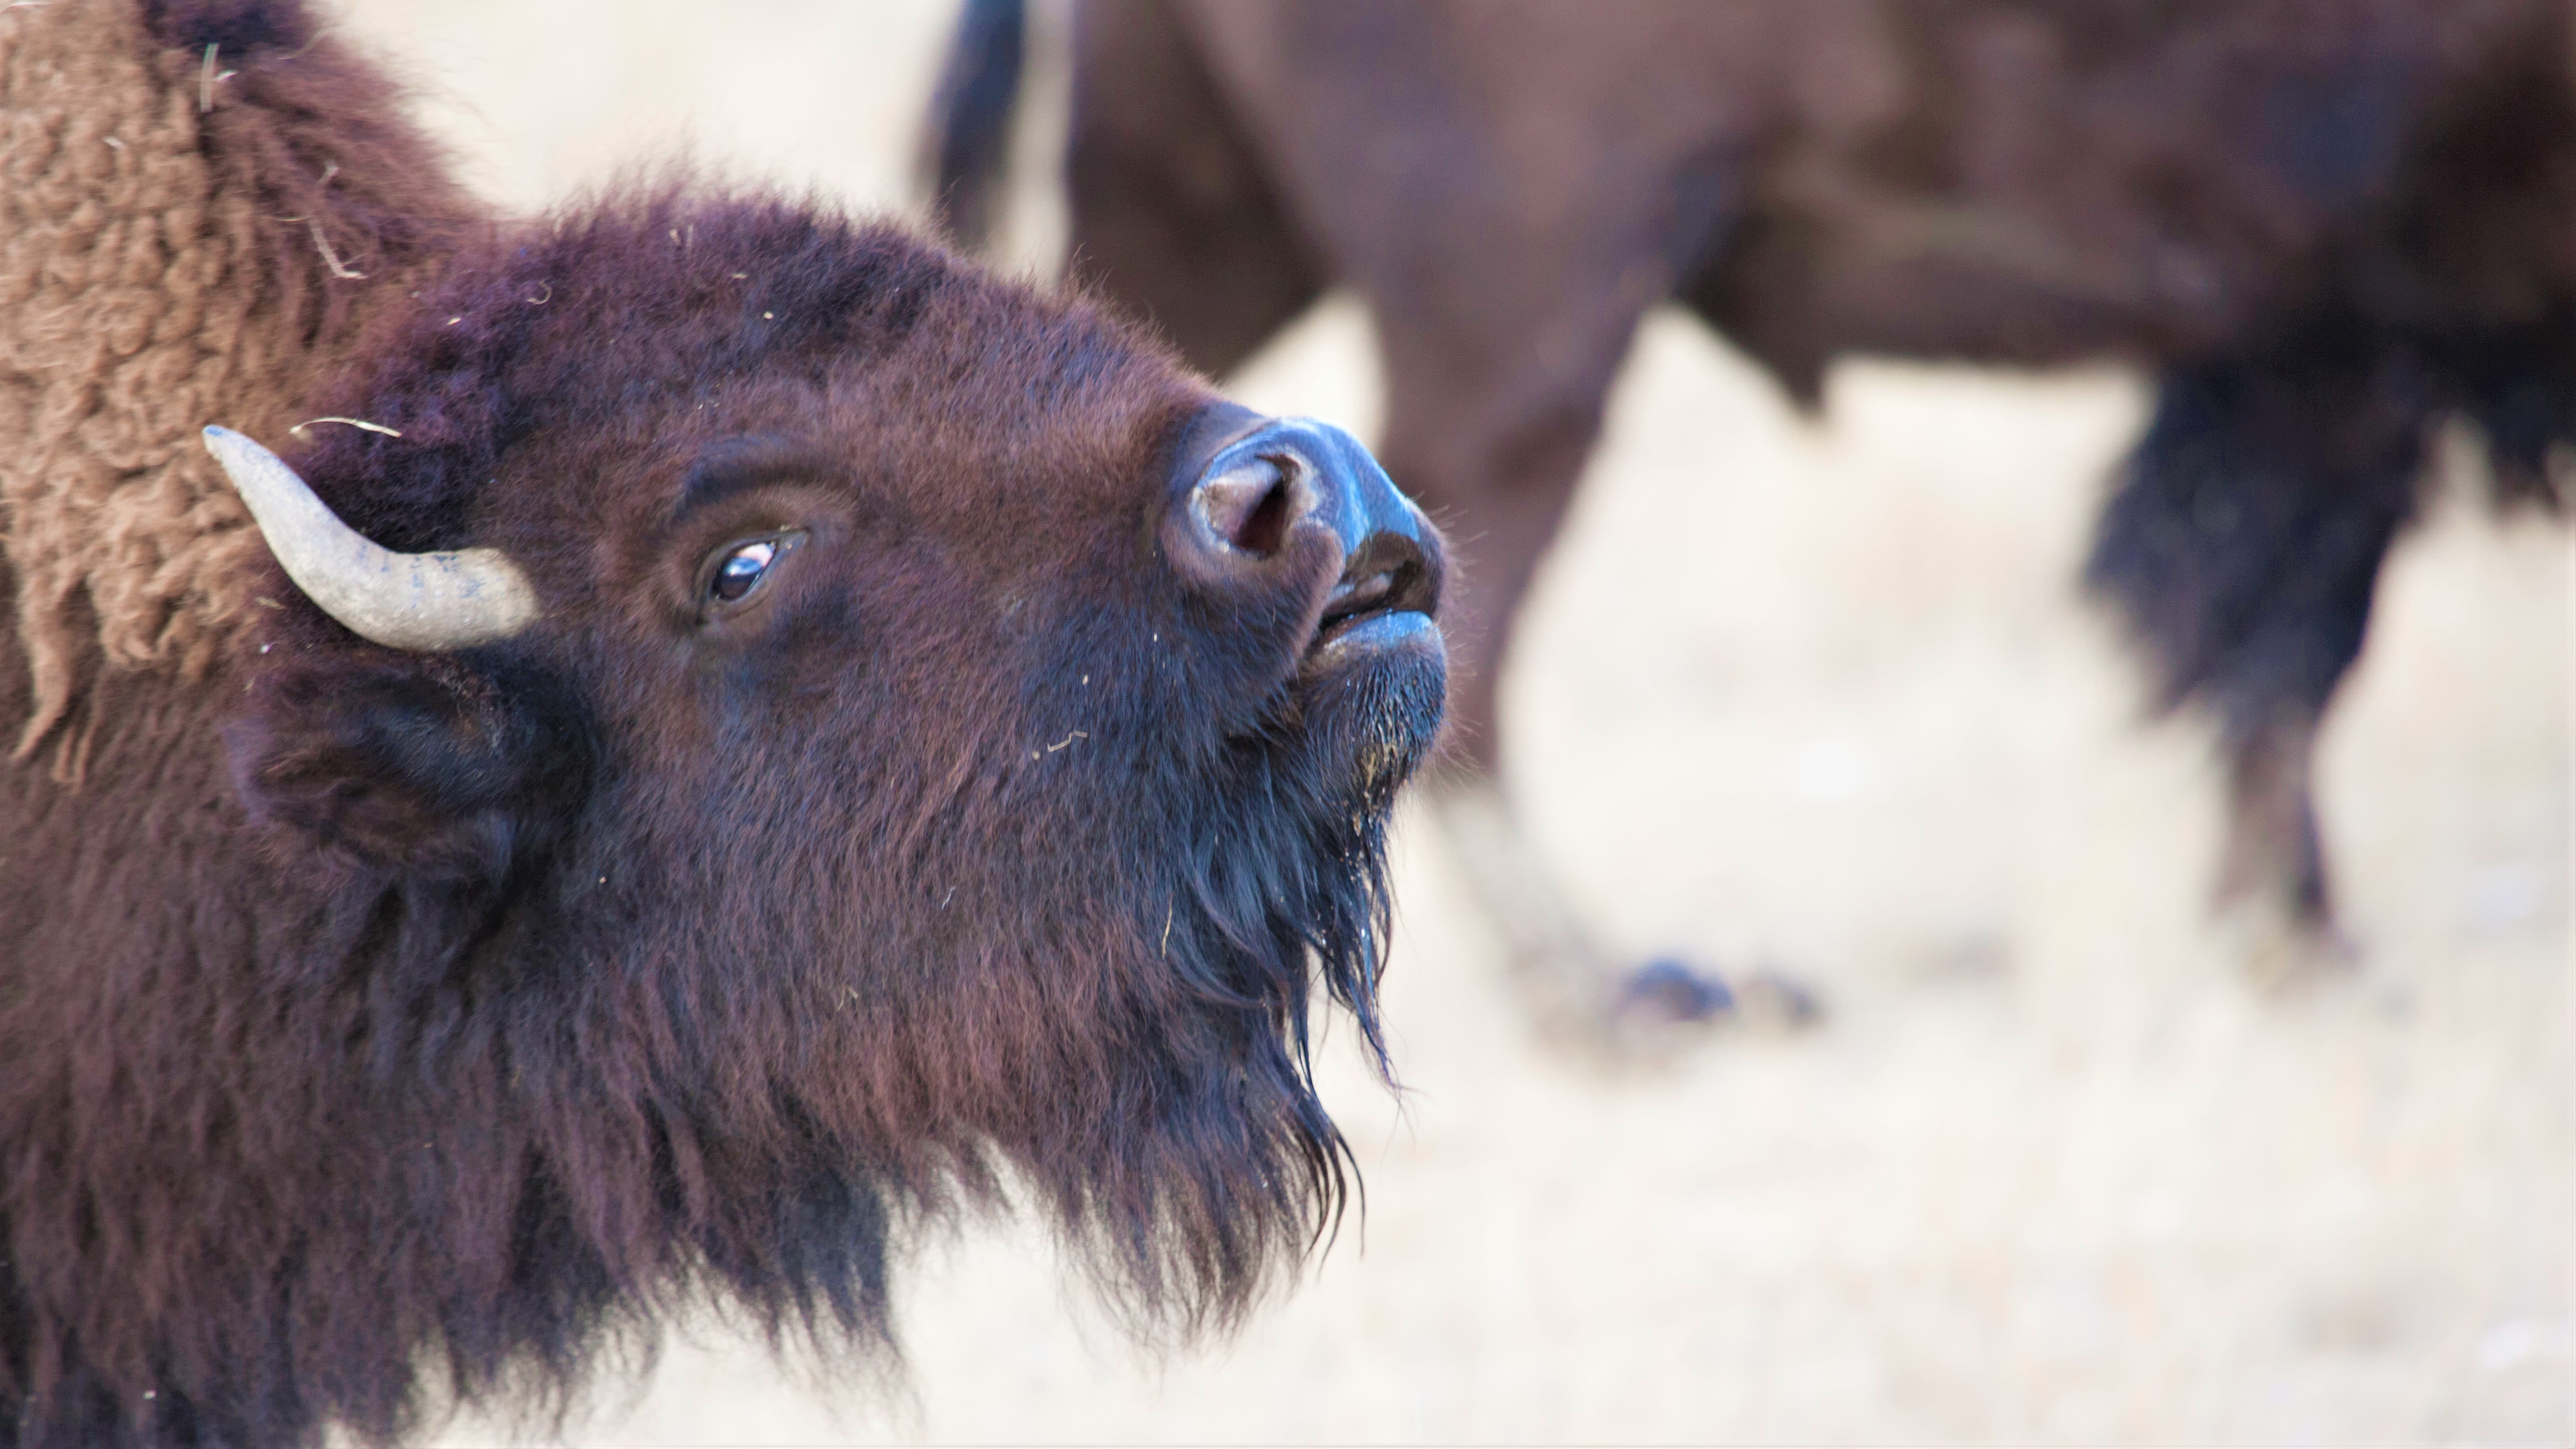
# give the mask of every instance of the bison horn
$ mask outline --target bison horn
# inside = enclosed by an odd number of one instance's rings
[[[273,553],[292,581],[323,611],[356,634],[386,647],[414,651],[446,651],[495,641],[521,632],[541,615],[533,590],[521,570],[496,549],[484,548],[414,554],[397,553],[377,545],[342,522],[282,460],[246,435],[218,426],[204,428],[204,442],[244,500]]]

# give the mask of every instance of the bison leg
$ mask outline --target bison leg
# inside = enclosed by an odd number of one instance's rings
[[[2265,984],[2285,984],[2320,968],[2347,964],[2356,954],[2335,921],[2314,801],[2311,776],[2317,720],[2294,711],[2226,739],[2229,817],[2215,897],[2248,975]]]
[[[1068,174],[1071,266],[1079,279],[1160,328],[1193,366],[1211,374],[1226,373],[1313,302],[1322,287],[1264,171],[1170,9],[1162,0],[1097,0],[1077,10]]]
[[[1431,793],[1432,812],[1544,1033],[1624,1057],[1663,1039],[1669,1026],[1733,1014],[1735,995],[1713,978],[1667,959],[1638,966],[1607,949],[1590,933],[1529,840],[1501,782],[1502,730],[1497,691],[1519,604],[1563,518],[1600,423],[1606,392],[1642,309],[1613,305],[1610,287],[1515,287],[1519,295],[1563,298],[1578,315],[1534,318],[1527,333],[1498,338],[1411,311],[1402,298],[1376,304],[1391,396],[1383,457],[1394,478],[1420,499],[1466,558],[1442,610],[1452,663],[1449,758]],[[1813,1013],[1806,997],[1776,983],[1763,983],[1753,998],[1798,1019]]]
[[[2258,349],[2172,368],[2161,378],[2155,414],[2105,512],[2088,567],[2087,584],[2122,610],[2159,673],[2162,706],[2196,703],[2216,713],[2228,762],[2229,813],[2218,900],[2241,928],[2249,967],[2274,980],[2350,956],[2336,925],[2310,779],[2315,735],[2331,695],[2361,650],[2380,564],[2399,529],[2414,515],[2431,401],[2421,371],[2361,327],[2314,325]]]

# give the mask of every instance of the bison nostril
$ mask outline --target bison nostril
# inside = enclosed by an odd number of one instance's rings
[[[1198,491],[1198,508],[1214,536],[1239,550],[1263,557],[1278,551],[1294,518],[1294,462],[1264,457],[1248,460],[1203,484]]]

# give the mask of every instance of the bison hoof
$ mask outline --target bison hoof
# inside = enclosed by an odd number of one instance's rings
[[[1631,974],[1618,990],[1617,1014],[1629,1019],[1675,1024],[1704,1023],[1733,1011],[1737,1004],[1734,993],[1717,977],[1698,972],[1679,960],[1665,957],[1655,959]]]
[[[1778,972],[1765,967],[1742,978],[1736,988],[1673,957],[1658,957],[1629,975],[1619,988],[1614,1014],[1624,1023],[1642,1026],[1660,1025],[1677,1026],[1733,1021],[1768,1029],[1787,1030],[1812,1026],[1821,1020],[1822,1010],[1814,991]]]

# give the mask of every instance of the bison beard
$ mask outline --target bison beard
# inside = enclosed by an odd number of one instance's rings
[[[80,747],[0,767],[0,1444],[312,1444],[332,1425],[390,1441],[449,1401],[515,1396],[560,1414],[594,1370],[648,1351],[658,1322],[711,1295],[785,1341],[890,1361],[889,1253],[912,1232],[1006,1202],[1043,1212],[1135,1328],[1185,1334],[1228,1325],[1339,1221],[1352,1162],[1313,1088],[1316,985],[1348,1009],[1383,1072],[1374,993],[1387,939],[1384,820],[1441,724],[1437,539],[1347,439],[1234,410],[1116,321],[985,277],[910,236],[770,198],[636,184],[535,227],[362,215],[400,187],[354,161],[312,213],[237,204],[398,129],[373,74],[283,4],[156,8],[158,116],[194,117],[206,44],[234,68],[195,146],[241,215],[324,215],[335,235],[376,239],[328,268],[304,231],[270,251],[264,321],[307,351],[213,417],[149,418],[173,450],[213,420],[283,443],[287,420],[329,414],[376,425],[318,429],[292,465],[346,524],[395,551],[495,547],[544,605],[524,632],[472,648],[412,653],[356,639],[266,563],[201,578],[209,652],[194,673],[118,656],[49,615],[0,640],[0,723]],[[1276,452],[1283,523],[1187,543],[1207,448]],[[718,610],[700,570],[744,537],[785,540],[748,604]],[[22,10],[9,37],[76,34],[122,11]],[[48,543],[47,569],[80,563],[79,541],[18,535],[3,575]],[[173,539],[233,514],[202,498],[168,523]],[[37,637],[72,664],[36,672]]]

